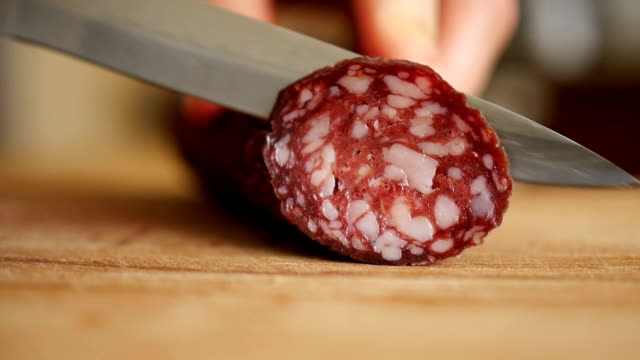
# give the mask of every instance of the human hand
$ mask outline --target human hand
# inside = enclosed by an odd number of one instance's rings
[[[353,0],[354,11],[362,48],[367,55],[404,59],[428,65],[437,72],[458,91],[476,95],[480,94],[486,86],[496,61],[510,40],[517,26],[519,13],[517,0]],[[423,21],[439,21],[434,34],[430,31],[431,27]],[[439,9],[437,16],[424,16],[438,7],[434,2],[439,2]]]
[[[362,50],[367,55],[404,59],[429,65],[457,90],[474,95],[480,94],[486,86],[496,61],[510,40],[516,28],[519,16],[517,0],[352,0],[356,24]],[[272,0],[207,0],[218,5],[260,20],[273,22],[275,18]],[[201,100],[187,99],[184,103],[185,109],[193,120],[204,119],[213,115],[220,111],[219,107]]]

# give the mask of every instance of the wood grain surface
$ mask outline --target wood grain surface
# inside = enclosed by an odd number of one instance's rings
[[[640,189],[582,189],[518,184],[502,227],[491,234],[483,245],[438,265],[422,267],[393,267],[358,264],[332,254],[293,231],[271,223],[260,224],[226,214],[193,195],[186,171],[167,148],[83,163],[3,161],[0,176],[0,359],[226,359],[427,358],[438,356],[455,359],[640,359]]]

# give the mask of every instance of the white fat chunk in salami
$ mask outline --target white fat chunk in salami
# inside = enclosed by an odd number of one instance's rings
[[[430,80],[428,78],[419,76],[420,77],[416,77],[416,84],[421,91],[425,94],[427,95],[431,94],[432,90],[432,84]]]
[[[432,238],[434,231],[433,226],[427,218],[422,216],[412,217],[410,207],[405,197],[399,197],[394,202],[391,209],[391,221],[396,225],[397,230],[407,235],[420,242],[426,242]]]
[[[509,183],[510,185],[509,179],[505,178],[500,178],[500,177],[496,171],[492,171],[492,178],[496,187],[498,191],[503,192],[509,189]]]
[[[425,154],[434,156],[441,157],[449,155],[457,156],[463,154],[466,149],[467,145],[466,141],[462,138],[457,138],[445,143],[423,142],[418,145]]]
[[[474,214],[479,217],[483,217],[487,218],[493,216],[494,210],[494,205],[491,198],[491,195],[487,187],[486,177],[481,176],[473,180],[470,189],[472,194],[475,195],[471,200],[471,208]]]
[[[487,169],[492,169],[493,167],[493,159],[491,155],[489,154],[485,154],[482,158],[483,163]]]
[[[302,194],[298,193],[296,196],[296,202],[300,205],[302,206],[306,206],[306,200]]]
[[[431,192],[431,188],[438,163],[438,161],[434,159],[400,144],[394,144],[383,152],[384,160],[402,170],[407,177],[408,184],[415,189],[423,194],[427,194]]]
[[[322,222],[321,227],[324,233],[329,236],[336,239],[343,246],[349,246],[350,244],[348,240],[345,236],[340,230],[336,229],[332,229],[328,223],[326,222]]]
[[[367,176],[371,173],[372,170],[370,166],[366,165],[364,165],[359,168],[358,167],[357,173],[359,177],[359,178],[363,178]]]
[[[430,101],[425,101],[421,103],[421,107],[416,109],[415,112],[416,116],[423,117],[431,117],[435,115],[445,115],[448,109],[437,103]]]
[[[328,164],[333,164],[336,160],[336,153],[333,145],[328,145],[323,148],[321,155],[324,162]]]
[[[329,174],[325,179],[325,180],[320,191],[320,196],[324,198],[330,195],[332,195],[335,189],[335,177],[331,174]]]
[[[458,129],[463,132],[468,132],[472,130],[470,126],[461,118],[456,114],[454,114],[453,117],[452,117],[455,124]]]
[[[431,249],[435,252],[439,253],[443,253],[448,251],[452,248],[454,244],[453,240],[449,238],[450,239],[439,239],[435,241],[431,244]]]
[[[327,169],[327,174],[324,179],[320,194],[323,198],[332,194],[333,194],[335,187],[335,177],[332,172],[332,167],[336,159],[335,156],[335,152],[333,146],[327,145],[323,150],[322,154],[323,162],[323,169]]]
[[[366,251],[367,249],[367,245],[365,245],[362,239],[357,236],[353,236],[351,239],[351,245],[352,245],[354,249],[361,251]]]
[[[304,110],[296,110],[292,111],[283,116],[283,121],[288,122],[304,114],[305,113]]]
[[[361,231],[365,238],[371,242],[378,238],[379,232],[379,225],[377,221],[376,216],[372,212],[368,212],[356,222],[356,228]]]
[[[298,100],[298,104],[302,104],[312,99],[313,97],[313,93],[308,89],[303,89],[300,93]]]
[[[302,152],[306,154],[312,152],[316,151],[324,143],[324,139],[320,138],[319,139],[315,139],[310,141],[302,150]]]
[[[494,209],[494,205],[490,197],[487,193],[482,193],[472,198],[471,203],[471,207],[473,211],[476,216],[481,217],[487,218],[493,216]]]
[[[310,180],[310,183],[316,187],[321,185],[326,179],[330,172],[330,169],[327,167],[323,167],[321,168],[316,170],[312,172]]]
[[[398,260],[402,258],[402,247],[407,243],[400,238],[391,230],[387,230],[379,237],[377,239],[375,243],[375,251],[380,252],[385,260],[392,261]]]
[[[323,114],[314,121],[308,131],[302,139],[302,143],[307,144],[303,150],[304,153],[309,153],[314,151],[319,148],[322,144],[324,139],[329,133],[330,121],[331,120],[329,116],[325,114]]]
[[[475,225],[465,232],[463,239],[465,241],[469,241],[475,233],[480,231],[484,229],[484,227],[480,225]]]
[[[338,230],[341,229],[342,225],[343,225],[341,221],[336,220],[329,222],[329,227],[332,229]]]
[[[348,222],[352,224],[357,220],[370,209],[370,205],[366,201],[362,200],[355,200],[350,203],[348,207],[347,218]]]
[[[371,107],[368,112],[362,117],[362,121],[368,121],[378,116],[380,109],[377,107]]]
[[[398,109],[400,109],[407,108],[415,104],[415,100],[405,96],[391,94],[387,96],[387,104],[392,107]]]
[[[410,82],[404,81],[397,77],[392,75],[387,75],[383,77],[384,84],[386,84],[390,91],[394,94],[412,98],[417,99],[421,99],[426,97],[424,93],[414,84]]]
[[[288,145],[291,136],[287,135],[280,140],[275,144],[275,155],[276,161],[280,166],[284,166],[288,160],[290,155],[290,151]]]
[[[365,137],[367,134],[369,129],[368,128],[363,122],[359,121],[355,121],[351,132],[351,136],[355,139],[359,139]]]
[[[424,253],[424,249],[422,247],[416,246],[412,244],[409,247],[410,253],[416,255],[421,255]]]
[[[327,219],[332,220],[333,220],[337,219],[338,215],[339,215],[337,210],[331,201],[327,199],[325,199],[322,204],[322,209],[323,213]]]
[[[355,111],[356,109],[356,114],[361,115],[368,111],[369,110],[369,106],[365,104],[361,105],[356,106]]]
[[[456,204],[449,196],[445,195],[439,195],[436,200],[434,210],[435,217],[436,223],[440,228],[445,229],[450,227],[458,222],[460,214],[460,209]]]
[[[475,194],[480,194],[488,191],[487,186],[486,178],[482,176],[479,176],[473,180],[470,186],[470,190],[472,194],[477,195]]]
[[[485,227],[484,226],[476,225],[471,228],[464,233],[463,240],[464,242],[470,241],[476,244],[477,244],[481,243],[482,239],[482,237],[486,235]]]
[[[322,146],[324,142],[324,138],[318,138],[311,140],[303,149],[303,153],[311,153],[315,151]]]
[[[314,233],[317,231],[317,225],[313,220],[309,219],[307,223],[307,226],[310,231]]]
[[[397,111],[395,108],[385,105],[384,104],[382,111],[387,117],[391,118],[395,118],[396,114],[397,116]]]
[[[373,80],[373,78],[369,76],[344,76],[337,82],[350,92],[357,95],[363,95],[368,89],[370,85]]]
[[[408,179],[406,173],[400,167],[393,165],[387,165],[384,169],[384,177],[389,180],[399,183],[402,185],[407,186],[409,185]]]
[[[416,117],[411,120],[411,126],[409,130],[411,134],[420,138],[423,138],[434,135],[436,131],[432,126],[434,120],[430,117]]]
[[[461,169],[456,167],[452,167],[447,170],[447,176],[455,180],[460,180],[463,178],[463,174]]]
[[[487,233],[483,231],[478,231],[473,234],[472,239],[473,243],[478,244],[482,243],[482,240],[483,238]]]
[[[336,159],[335,151],[332,145],[328,145],[323,148],[321,155],[321,166],[311,173],[310,182],[312,185],[320,188],[319,195],[324,198],[334,193],[335,186],[335,177],[332,171],[333,165]]]

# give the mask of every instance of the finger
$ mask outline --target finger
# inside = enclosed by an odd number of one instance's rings
[[[224,108],[218,105],[212,103],[195,97],[186,96],[181,99],[180,108],[181,112],[185,115],[187,121],[194,125],[207,125],[212,118],[217,116],[224,111]]]
[[[354,14],[363,52],[369,55],[391,57],[426,63],[432,62],[437,52],[437,34],[438,0],[353,0]]]
[[[274,8],[272,0],[206,0],[212,3],[222,7],[262,21],[273,22],[275,18]],[[181,107],[188,120],[198,124],[207,122],[210,119],[218,115],[223,111],[222,107],[204,100],[192,97],[183,97]]]
[[[275,18],[274,6],[272,0],[206,0],[209,2],[235,12],[263,21],[274,22]]]
[[[458,90],[473,94],[479,94],[484,87],[495,62],[514,32],[517,22],[518,12],[516,0],[444,0],[437,2],[430,0],[354,0],[354,9],[364,51],[368,54],[387,57],[402,58],[426,64],[433,68]]]
[[[448,0],[442,1],[438,64],[442,69],[449,82],[458,86],[459,90],[475,94],[480,93],[486,85],[496,62],[514,33],[518,22],[518,6],[516,0]]]

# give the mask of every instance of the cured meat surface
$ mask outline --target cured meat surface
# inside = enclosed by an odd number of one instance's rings
[[[364,57],[344,61],[332,67],[322,69],[296,82],[281,92],[270,119],[271,129],[264,151],[264,157],[283,215],[311,238],[345,255],[361,261],[389,264],[425,264],[456,255],[464,249],[481,243],[485,235],[501,223],[512,188],[506,156],[495,134],[477,110],[467,107],[465,97],[457,92],[428,67],[406,61]]]
[[[203,190],[211,197],[237,212],[246,215],[251,210],[267,210],[279,216],[279,202],[274,193],[262,154],[269,125],[265,121],[245,115],[228,111],[221,113],[200,115],[198,109],[188,108],[185,115],[177,119],[173,128],[178,147],[189,164],[194,169]]]

